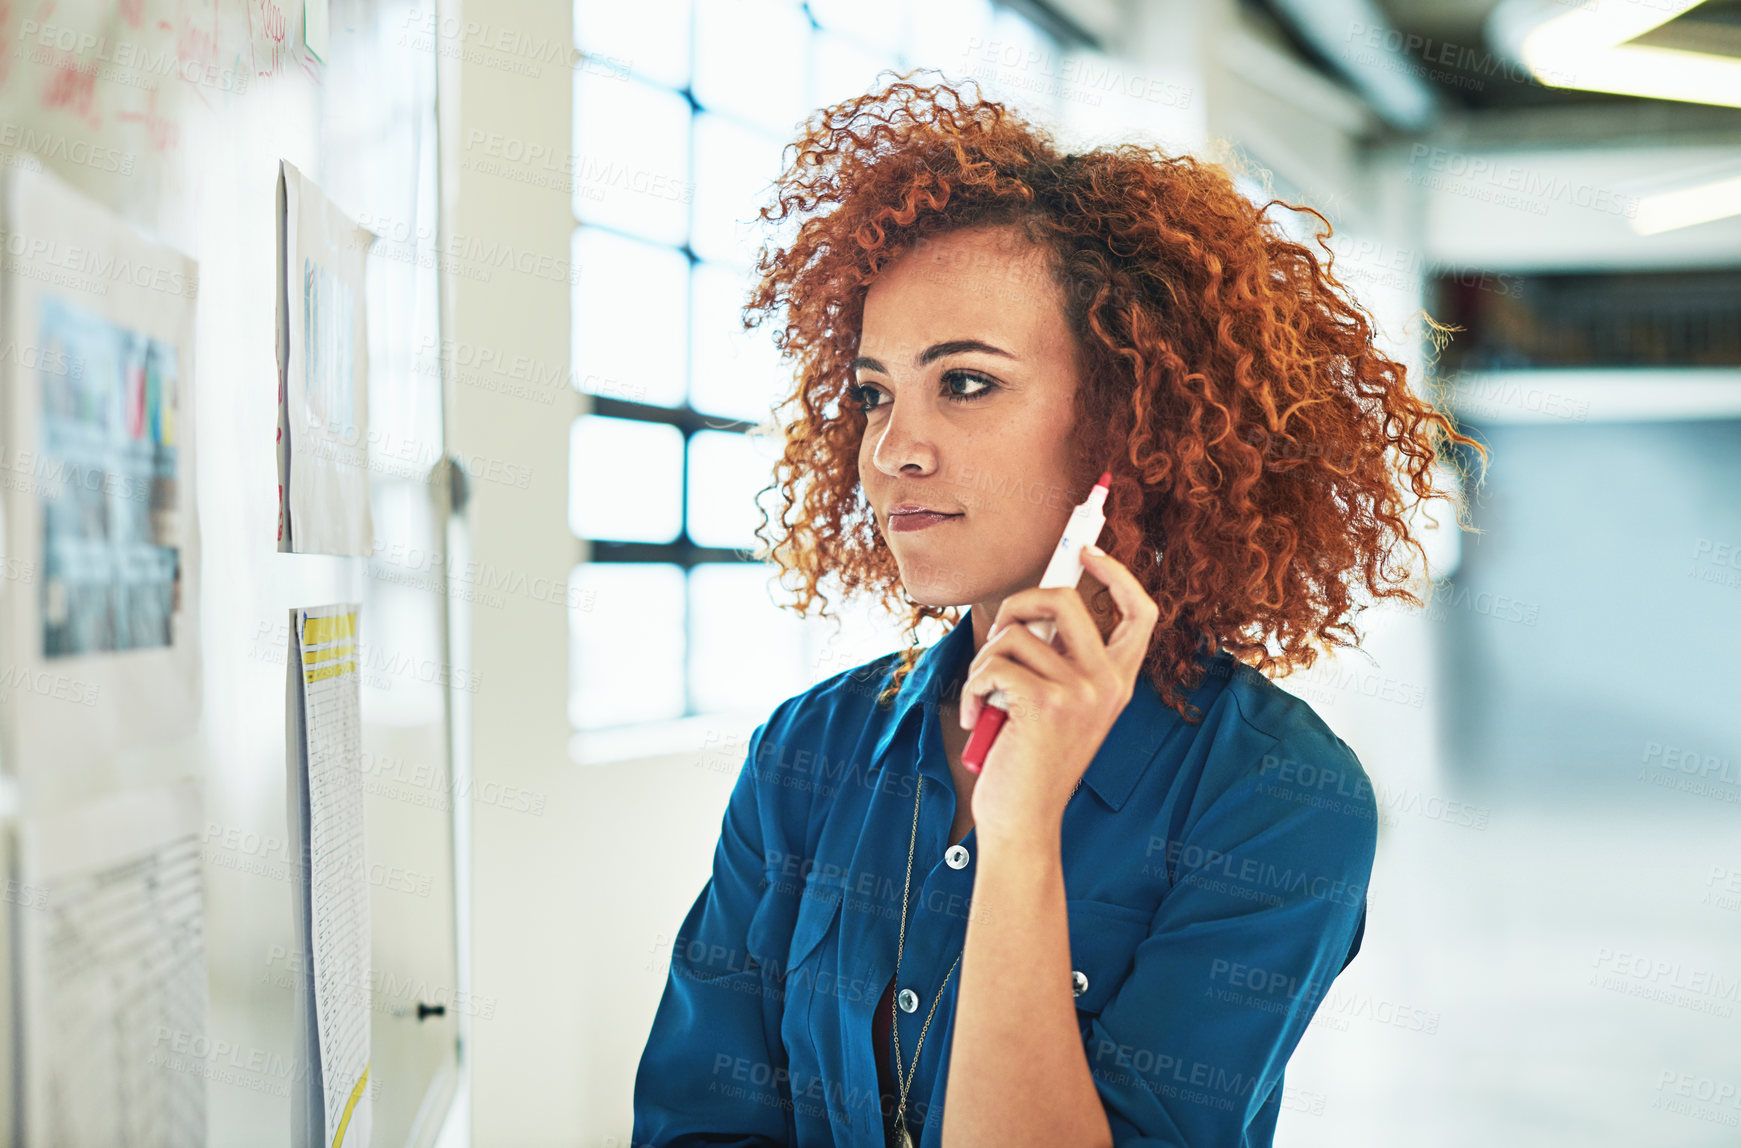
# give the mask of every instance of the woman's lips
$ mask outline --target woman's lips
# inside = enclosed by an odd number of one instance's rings
[[[889,519],[890,531],[903,532],[921,530],[936,524],[960,518],[962,514],[946,514],[927,512],[909,512],[892,514]]]

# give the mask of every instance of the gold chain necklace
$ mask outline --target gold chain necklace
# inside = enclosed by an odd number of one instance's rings
[[[913,1142],[906,1128],[905,1114],[906,1100],[912,1078],[916,1070],[922,1044],[943,989],[960,959],[959,953],[934,998],[914,1051],[913,1065],[903,1078],[902,1073],[895,999],[899,992],[891,996],[891,1030],[894,1046],[896,1079],[900,1089],[899,1106],[897,1110],[895,1143],[900,1148],[913,1148]],[[906,879],[903,890],[903,907],[898,943],[895,982],[899,990],[899,971],[904,943],[912,862],[916,841],[916,830],[924,775],[919,774],[916,788],[912,832],[910,840]]]
[[[903,892],[903,906],[897,950],[895,977],[896,993],[891,996],[891,1028],[895,1057],[895,1073],[900,1092],[896,1118],[896,1129],[893,1141],[896,1148],[913,1148],[913,1140],[907,1131],[905,1117],[906,1099],[928,1028],[944,989],[962,955],[958,954],[934,997],[913,1053],[913,1063],[903,1079],[899,1046],[896,1001],[899,995],[899,971],[904,945],[912,863],[916,844],[916,833],[923,779],[922,772],[917,777],[912,827]],[[1083,778],[1079,778],[1071,796],[1080,790]]]

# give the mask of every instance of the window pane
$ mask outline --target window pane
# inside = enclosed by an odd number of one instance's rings
[[[989,0],[934,0],[913,23],[908,57],[914,65],[940,69],[948,79],[954,81],[984,65],[981,61],[986,58],[997,59],[992,40],[992,7]],[[923,76],[924,82],[935,82],[936,76]]]
[[[781,172],[782,141],[767,133],[748,129],[718,115],[700,114],[695,122],[695,160],[696,186],[692,246],[699,257],[752,267],[766,227],[758,218],[758,209],[772,194],[771,185]]]
[[[584,70],[613,74],[629,71],[656,83],[679,89],[689,81],[691,0],[636,0],[632,5],[615,0],[578,0],[575,6],[575,46],[592,58],[579,66]]]
[[[813,82],[811,102],[813,107],[827,106],[867,92],[871,89],[879,71],[884,68],[899,68],[893,51],[881,51],[832,33],[819,33],[816,37],[813,64]],[[885,84],[890,77],[883,77]]]
[[[1057,121],[1061,105],[1064,59],[1060,46],[1027,18],[1006,8],[999,8],[994,14],[992,37],[1002,47],[1004,64],[996,78],[1005,86],[1003,98],[1032,117]]]
[[[689,503],[688,533],[697,545],[753,549],[762,545],[753,532],[763,519],[756,506],[757,493],[771,482],[777,453],[773,438],[755,438],[738,432],[699,431],[690,438]],[[771,491],[765,496],[773,508],[777,494]]]
[[[675,540],[681,523],[682,435],[676,427],[662,423],[588,415],[576,419],[571,427],[569,520],[571,529],[580,538],[665,543]]]
[[[686,240],[691,189],[688,162],[689,103],[679,94],[635,80],[581,68],[575,72],[574,153],[570,175],[573,185],[573,210],[577,220],[608,226],[663,243],[678,245]]]
[[[981,38],[970,37],[958,52],[973,77],[978,80],[987,97],[1008,103],[1028,116],[1042,119],[1052,115],[1062,59],[1055,47],[1030,21],[1005,9],[999,9],[991,16],[990,25]]]
[[[569,581],[570,661],[569,717],[572,726],[582,730],[681,717],[684,711],[685,581],[681,569],[669,564],[590,563],[575,567]]]
[[[830,617],[815,616],[806,621],[806,686],[818,683],[906,646],[908,640],[900,622],[863,594],[830,602]],[[921,629],[920,644],[930,644],[941,627],[933,622],[930,628]]]
[[[703,46],[695,59],[693,89],[699,105],[709,110],[726,112],[783,137],[793,135],[806,113],[806,63],[810,25],[801,7],[786,0],[706,0],[696,10],[695,42]]]
[[[752,330],[744,330],[741,311],[752,285],[747,274],[716,264],[697,264],[693,278],[693,366],[689,404],[699,412],[759,422],[768,419],[775,404],[784,398],[791,384],[790,373],[772,342],[773,319]]]
[[[1058,53],[1061,82],[1059,112],[1067,140],[1096,140],[1135,135],[1153,141],[1164,141],[1170,150],[1195,151],[1204,145],[1206,124],[1196,77],[1179,66],[1157,61],[1139,64],[1079,45]]]
[[[910,5],[909,0],[888,0],[870,5],[861,0],[809,0],[808,9],[818,25],[864,45],[868,49],[879,49],[890,54],[897,52],[905,41]]]
[[[571,296],[573,307],[571,330],[574,383],[587,393],[658,405],[677,406],[684,400],[687,359],[687,294],[688,260],[679,250],[656,246],[592,228],[576,229],[571,259],[579,271]]]
[[[699,712],[745,709],[765,711],[809,685],[805,664],[807,646],[803,622],[794,612],[776,607],[770,590],[776,571],[764,564],[730,563],[697,565],[689,578],[693,644],[689,661],[694,708]]]

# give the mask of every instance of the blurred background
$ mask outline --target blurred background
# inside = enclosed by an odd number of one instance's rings
[[[1471,511],[1481,535],[1434,531],[1435,598],[1427,610],[1368,614],[1368,648],[1286,680],[1358,753],[1377,786],[1382,822],[1363,953],[1337,982],[1290,1065],[1277,1145],[1737,1145],[1741,1133],[1741,338],[1741,3],[1673,0],[1527,3],[1489,0],[950,0],[890,4],[717,0],[621,6],[578,0],[571,127],[548,92],[501,73],[467,70],[460,139],[500,130],[575,147],[572,219],[528,186],[461,172],[457,209],[472,228],[536,227],[542,243],[564,230],[581,270],[562,323],[546,290],[533,322],[517,294],[457,291],[462,339],[572,355],[578,414],[561,428],[502,402],[454,431],[525,451],[542,476],[566,466],[568,492],[484,491],[479,549],[576,556],[566,675],[550,634],[496,618],[476,633],[479,667],[502,666],[477,702],[477,770],[552,793],[546,818],[478,818],[475,968],[503,1005],[475,1034],[475,1133],[479,1143],[626,1143],[633,1069],[664,980],[673,930],[704,880],[746,734],[783,697],[900,644],[889,620],[846,604],[844,625],[795,618],[769,568],[747,560],[774,448],[747,434],[788,382],[765,339],[735,329],[757,240],[753,208],[806,110],[861,92],[879,67],[935,66],[1054,126],[1074,148],[1134,138],[1236,165],[1248,195],[1313,206],[1333,224],[1334,267],[1423,389],[1437,386],[1493,457]],[[581,162],[684,187],[681,197],[584,176]],[[1321,226],[1311,216],[1273,210],[1303,242]],[[1421,312],[1455,330],[1435,343]]]
[[[1312,208],[1329,223],[1333,273],[1374,320],[1382,348],[1492,452],[1461,532],[1445,510],[1427,536],[1434,595],[1425,609],[1368,612],[1365,647],[1283,680],[1357,752],[1378,792],[1379,840],[1362,951],[1329,992],[1287,1069],[1280,1148],[1502,1145],[1703,1148],[1741,1141],[1741,0],[293,0],[0,5],[0,166],[43,168],[198,263],[201,722],[173,743],[132,745],[76,767],[62,751],[0,762],[0,981],[9,1039],[0,1043],[0,1142],[23,1141],[13,1094],[37,1033],[19,1036],[15,952],[51,916],[26,914],[11,828],[147,779],[202,778],[203,825],[178,856],[206,899],[178,949],[210,996],[203,1051],[147,1073],[114,1030],[94,1031],[57,1103],[75,1119],[93,1095],[174,1095],[214,1144],[285,1144],[298,1088],[286,816],[286,607],[360,602],[361,747],[370,867],[374,1143],[627,1148],[634,1076],[667,975],[674,935],[706,879],[749,734],[781,700],[903,644],[897,621],[853,600],[800,619],[774,569],[753,559],[778,447],[769,412],[792,384],[765,331],[742,330],[765,195],[801,122],[817,108],[868,91],[881,69],[934,68],[1052,128],[1069,151],[1133,141],[1226,164],[1244,195]],[[275,553],[274,185],[287,157],[376,238],[368,253],[371,554]],[[1314,250],[1319,218],[1275,206],[1268,216]],[[36,593],[9,555],[0,595]],[[20,696],[11,664],[0,665],[0,718]],[[0,388],[27,352],[0,345]],[[164,1047],[166,1028],[125,1034]]]

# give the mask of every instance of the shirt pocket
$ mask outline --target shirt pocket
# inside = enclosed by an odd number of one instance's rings
[[[781,991],[783,1001],[780,1034],[789,1059],[791,1079],[798,1081],[818,1080],[823,1076],[822,1046],[814,1034],[818,1015],[827,1015],[828,1007],[838,996],[837,981],[830,968],[824,943],[841,915],[844,889],[838,880],[830,881],[811,873],[806,880],[797,901],[795,922],[790,933]],[[831,1030],[824,1021],[824,1032],[838,1030],[838,1024]]]
[[[806,880],[800,896],[786,967],[790,970],[801,965],[827,934],[840,913],[845,890],[840,883],[818,877],[814,869]]]
[[[746,946],[754,962],[781,978],[804,960],[826,934],[840,908],[842,889],[839,884],[816,876],[813,871],[800,885],[786,874],[771,871],[764,876],[764,890],[747,929]]]
[[[751,960],[759,967],[775,971],[782,967],[784,938],[789,937],[794,908],[794,896],[777,873],[766,873],[760,899],[748,925],[745,944]]]
[[[1076,1009],[1084,1016],[1097,1015],[1127,976],[1133,964],[1135,950],[1149,932],[1150,917],[1139,910],[1106,902],[1084,899],[1066,901],[1069,932],[1073,988],[1082,987],[1073,999]],[[1086,979],[1084,986],[1077,974]]]

